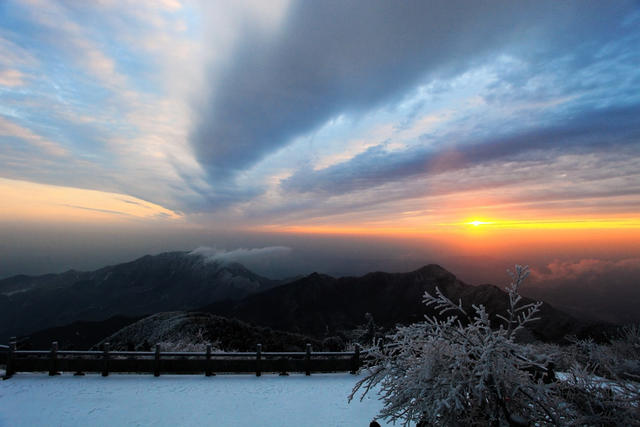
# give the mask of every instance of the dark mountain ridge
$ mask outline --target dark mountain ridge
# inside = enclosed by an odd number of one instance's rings
[[[77,321],[100,321],[118,315],[138,317],[163,311],[178,310],[191,310],[218,300],[235,300],[275,286],[281,282],[262,277],[248,270],[240,264],[211,261],[200,255],[193,255],[186,252],[170,252],[153,256],[148,255],[130,262],[106,267],[90,272],[80,272],[72,270],[59,274],[50,274],[34,277],[21,275],[0,280],[0,341],[5,341],[11,335],[24,335],[40,329],[65,325]]]
[[[437,286],[448,298],[457,302],[459,298],[467,311],[473,313],[472,304],[483,304],[496,320],[495,314],[503,314],[508,306],[508,296],[504,291],[493,285],[472,286],[462,282],[454,275],[438,265],[431,264],[409,273],[391,273],[377,272],[358,277],[335,278],[315,273],[301,279],[237,301],[218,302],[205,306],[200,310],[223,316],[241,320],[282,330],[319,336],[329,335],[354,328],[365,323],[365,313],[371,313],[376,323],[384,328],[390,328],[397,324],[406,324],[423,320],[425,315],[434,315],[434,311],[424,305],[422,301],[425,291],[434,294]],[[545,303],[541,308],[540,320],[531,325],[534,338],[546,341],[558,341],[568,334],[584,335],[589,333],[593,327],[562,312]]]
[[[256,275],[239,264],[212,262],[201,256],[182,252],[172,252],[153,256],[146,256],[131,262],[107,267],[91,272],[70,271],[57,275],[51,274],[37,277],[17,276],[0,281],[0,343],[10,337],[31,334],[39,344],[61,339],[66,346],[86,347],[94,344],[140,318],[160,312],[199,311],[247,322],[251,324],[313,337],[319,339],[337,335],[349,339],[350,331],[363,327],[366,313],[371,313],[377,325],[386,329],[423,320],[425,314],[435,314],[422,303],[424,291],[434,294],[436,286],[453,301],[461,299],[465,309],[472,313],[472,304],[483,304],[492,315],[504,313],[509,300],[505,292],[493,285],[471,286],[457,279],[455,275],[434,263],[409,273],[392,273],[376,272],[357,277],[336,277],[315,273],[290,282],[270,280]],[[547,341],[558,341],[568,334],[591,336],[602,334],[606,326],[588,325],[544,303],[540,320],[532,325],[533,337]]]
[[[140,319],[139,317],[115,316],[104,320],[94,321],[77,321],[67,325],[40,330],[23,337],[18,337],[18,348],[25,349],[34,349],[41,350],[50,348],[53,341],[57,341],[59,349],[64,350],[88,350],[103,338],[115,333]]]

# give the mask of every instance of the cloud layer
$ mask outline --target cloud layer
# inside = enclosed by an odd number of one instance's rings
[[[383,1],[366,2],[337,1],[333,2],[300,2],[292,6],[282,27],[268,35],[248,30],[236,48],[223,72],[217,76],[208,101],[202,110],[192,138],[199,161],[215,176],[244,169],[290,141],[295,136],[309,132],[331,118],[344,113],[363,114],[378,105],[400,97],[415,85],[438,76],[452,76],[477,64],[498,51],[530,48],[529,36],[539,37],[541,43],[551,43],[548,33],[553,34],[553,47],[537,44],[548,54],[575,46],[588,31],[589,37],[596,37],[609,30],[620,18],[620,14],[576,3],[530,2],[515,4],[511,2],[473,3],[455,1],[390,3]]]
[[[382,224],[402,221],[406,212],[425,212],[437,206],[499,210],[501,206],[516,205],[523,209],[546,206],[553,215],[615,216],[639,211],[638,184],[640,89],[640,13],[635,2],[554,2],[378,1],[274,2],[267,8],[256,2],[136,2],[58,3],[5,1],[0,21],[0,169],[3,178],[126,194],[186,215],[186,220],[210,226],[239,227],[336,222]],[[425,214],[424,222],[447,221]],[[464,215],[452,208],[449,217]]]
[[[637,323],[640,319],[637,308],[640,301],[640,290],[637,285],[637,279],[640,274],[640,258],[626,258],[613,260],[590,258],[569,260],[555,260],[543,268],[533,269],[532,274],[533,285],[539,287],[533,290],[533,294],[544,297],[579,315],[588,315],[596,319],[617,323]]]

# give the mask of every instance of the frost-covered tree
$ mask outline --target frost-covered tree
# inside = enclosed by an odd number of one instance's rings
[[[434,307],[439,315],[426,318],[424,322],[397,328],[384,345],[380,340],[368,351],[369,357],[364,368],[365,376],[356,384],[350,396],[351,400],[360,392],[362,397],[374,389],[379,393],[384,404],[379,417],[408,425],[415,422],[420,426],[490,425],[503,426],[548,425],[640,425],[640,326],[628,326],[605,347],[590,340],[574,340],[574,344],[563,348],[547,344],[525,344],[517,341],[516,336],[527,324],[536,320],[542,302],[525,302],[518,291],[528,274],[528,267],[516,265],[511,284],[506,287],[509,303],[506,313],[497,315],[499,322],[493,325],[484,306],[473,304],[472,310],[465,309],[460,301],[456,304],[437,288],[435,296],[425,293],[424,298],[425,305]],[[553,360],[563,369],[557,381],[550,367]]]
[[[468,312],[459,301],[456,305],[436,287],[436,295],[424,294],[424,303],[435,308],[439,316],[428,317],[424,322],[398,328],[385,345],[379,342],[369,350],[369,359],[364,369],[366,376],[355,385],[350,400],[360,391],[363,397],[375,387],[379,392],[384,404],[379,416],[390,421],[426,425],[528,425],[533,422],[542,423],[558,423],[557,396],[554,387],[545,380],[547,360],[534,352],[533,347],[518,343],[515,339],[517,332],[535,320],[542,302],[525,303],[519,293],[519,288],[528,274],[528,267],[516,265],[515,272],[510,272],[513,282],[507,287],[509,306],[506,313],[498,316],[502,324],[493,325],[484,306],[472,305],[473,312]]]
[[[572,410],[571,425],[640,425],[640,327],[636,325],[629,325],[620,329],[618,336],[611,337],[609,344],[599,344],[590,339],[573,339],[572,345],[564,347],[557,353],[561,361],[571,360],[562,367],[566,372],[563,381],[558,384],[559,393]]]
[[[206,332],[202,327],[190,333],[187,333],[177,337],[173,337],[167,340],[161,341],[157,343],[163,351],[201,352],[206,351],[207,345],[212,345],[212,351],[221,351],[220,344],[218,340],[212,343],[207,339]]]

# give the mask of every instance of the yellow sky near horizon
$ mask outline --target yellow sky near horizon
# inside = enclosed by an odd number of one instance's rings
[[[143,219],[147,220],[168,219],[174,220],[182,218],[181,214],[170,210],[156,204],[128,195],[116,193],[36,183],[25,181],[0,178],[0,220],[9,221],[64,222],[120,222],[133,219]]]
[[[424,239],[425,244],[439,244],[443,251],[461,254],[474,254],[489,253],[503,256],[513,252],[548,253],[552,252],[563,253],[598,252],[602,255],[640,254],[640,218],[629,216],[613,216],[605,218],[601,217],[546,218],[528,219],[466,218],[448,222],[406,222],[398,221],[395,225],[374,223],[350,224],[324,224],[294,225],[276,224],[254,227],[253,231],[315,236],[335,236],[372,237],[377,236],[390,239]]]
[[[461,252],[493,251],[503,253],[524,245],[535,251],[543,251],[550,245],[575,248],[600,246],[614,250],[624,250],[635,253],[640,251],[640,217],[632,214],[610,214],[606,216],[578,215],[569,216],[548,210],[545,217],[539,212],[522,209],[504,210],[498,213],[504,217],[467,216],[474,206],[469,205],[461,209],[444,209],[435,214],[390,215],[383,220],[370,220],[354,218],[317,218],[302,222],[243,225],[229,220],[225,228],[248,232],[321,236],[337,235],[359,237],[404,238],[409,237],[439,242]],[[9,222],[37,223],[98,224],[141,223],[154,224],[161,220],[163,225],[180,224],[186,225],[192,222],[189,216],[129,195],[0,178],[0,221]],[[209,231],[213,228],[195,221],[193,225]]]
[[[501,230],[597,230],[640,229],[640,218],[632,217],[622,218],[581,218],[535,219],[527,220],[479,219],[475,218],[456,222],[426,222],[422,225],[400,224],[396,226],[369,224],[352,225],[348,224],[296,225],[274,224],[251,228],[256,231],[292,233],[311,234],[352,234],[377,235],[432,234],[455,231],[460,232],[486,233]]]

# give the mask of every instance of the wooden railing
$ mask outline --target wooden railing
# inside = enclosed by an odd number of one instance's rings
[[[305,352],[266,352],[262,350],[262,344],[258,344],[255,352],[213,352],[211,345],[207,345],[205,352],[190,352],[162,351],[158,344],[153,351],[110,351],[109,344],[105,344],[102,351],[59,350],[57,342],[53,342],[50,350],[18,350],[14,341],[7,346],[0,344],[0,364],[5,364],[6,372],[3,379],[7,379],[19,372],[47,372],[52,376],[57,375],[61,372],[72,372],[76,375],[82,375],[86,372],[100,372],[104,377],[112,373],[153,373],[155,377],[161,374],[202,374],[210,376],[220,373],[254,373],[258,377],[264,372],[272,372],[287,376],[289,372],[303,372],[307,375],[320,372],[350,372],[354,375],[362,364],[359,346],[353,352],[313,352],[309,343]]]

